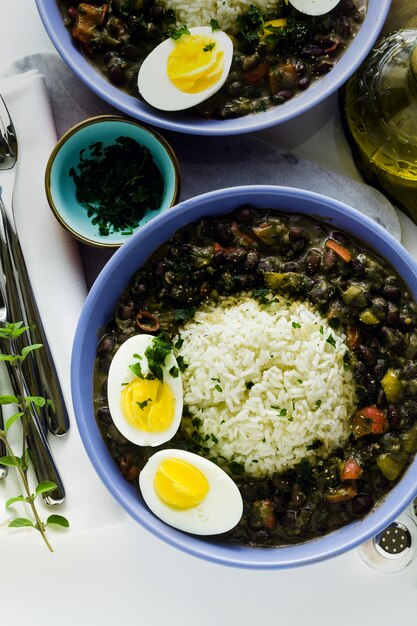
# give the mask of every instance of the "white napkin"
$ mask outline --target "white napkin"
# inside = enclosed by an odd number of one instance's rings
[[[100,526],[126,519],[125,514],[106,490],[92,468],[81,441],[72,408],[70,381],[70,365],[73,336],[87,292],[77,244],[57,222],[47,202],[44,186],[44,177],[47,160],[56,142],[56,135],[47,91],[44,79],[35,69],[27,73],[0,79],[0,91],[6,103],[15,126],[18,142],[18,163],[13,201],[16,224],[30,278],[62,387],[71,422],[70,432],[62,438],[50,437],[50,443],[66,489],[66,500],[63,506],[44,510],[45,517],[51,512],[64,515],[70,520],[71,532]],[[8,513],[4,511],[4,502],[10,497],[16,495],[18,487],[10,469],[8,478],[0,482],[0,523],[3,530],[6,526]],[[15,514],[22,514],[16,509]]]

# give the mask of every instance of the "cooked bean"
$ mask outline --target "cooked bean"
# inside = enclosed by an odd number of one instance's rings
[[[311,275],[316,273],[320,270],[321,260],[321,253],[317,250],[312,249],[308,252],[305,263],[306,263],[306,267],[307,273]]]
[[[104,354],[109,353],[112,351],[115,344],[115,340],[113,336],[109,335],[105,335],[100,341],[97,348],[97,353],[100,354]]]

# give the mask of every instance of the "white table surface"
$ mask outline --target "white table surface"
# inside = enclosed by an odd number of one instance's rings
[[[120,523],[106,525],[100,519],[100,528],[77,533],[66,531],[52,536],[56,553],[50,555],[33,531],[0,538],[0,622],[51,626],[144,624],[151,626],[211,626],[215,624],[233,626],[280,624],[298,626],[306,622],[313,625],[337,626],[410,626],[417,621],[417,560],[404,570],[395,574],[378,573],[368,568],[354,551],[329,561],[302,568],[282,571],[258,571],[231,569],[196,559],[160,542],[125,516]],[[286,147],[339,171],[358,177],[340,127],[335,95],[320,106],[295,121],[262,133],[282,147]],[[0,72],[13,61],[32,53],[54,51],[38,16],[34,0],[0,0]],[[400,215],[403,231],[403,243],[417,258],[416,230],[405,216]],[[70,504],[67,517],[71,518]]]

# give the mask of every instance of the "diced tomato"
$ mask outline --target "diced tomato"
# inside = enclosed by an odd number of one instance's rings
[[[269,71],[269,63],[263,62],[250,70],[248,70],[244,73],[244,77],[247,83],[254,86],[258,84],[262,79],[266,77]]]
[[[340,258],[346,262],[347,262],[351,261],[352,257],[352,255],[349,250],[344,247],[341,245],[336,241],[332,239],[327,239],[325,243],[325,246],[330,249],[334,251]]]
[[[360,409],[356,412],[352,420],[353,435],[358,438],[368,435],[372,435],[381,434],[387,431],[388,427],[388,422],[385,413],[375,406],[369,406]]]
[[[363,473],[363,470],[357,460],[351,457],[346,460],[343,465],[340,474],[340,478],[342,481],[349,480],[356,480],[360,478]]]

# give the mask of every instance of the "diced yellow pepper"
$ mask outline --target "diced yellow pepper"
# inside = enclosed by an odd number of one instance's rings
[[[274,29],[278,28],[282,29],[286,28],[287,24],[287,18],[279,18],[271,20],[265,22],[264,24],[263,31],[261,35],[261,39],[269,35],[273,34],[274,30]],[[272,27],[272,30],[268,29],[268,27]]]
[[[383,377],[381,381],[381,385],[384,391],[386,398],[389,403],[396,403],[400,401],[402,396],[403,389],[402,384],[398,377],[397,373],[393,370],[389,369]]]
[[[362,322],[367,325],[375,325],[379,324],[379,320],[373,312],[369,309],[364,309],[359,315],[359,317]]]

